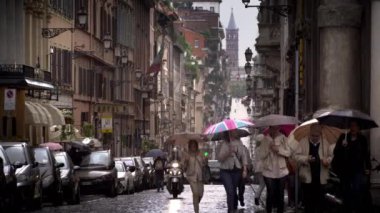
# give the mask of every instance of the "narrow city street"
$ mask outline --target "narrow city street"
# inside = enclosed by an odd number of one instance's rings
[[[165,213],[189,213],[193,212],[192,199],[191,191],[189,185],[185,185],[185,189],[183,193],[179,195],[179,199],[173,199],[166,189],[162,192],[158,192],[155,190],[148,190],[130,195],[120,195],[115,198],[108,198],[101,195],[88,195],[82,197],[82,201],[80,205],[66,205],[58,207],[53,207],[50,205],[45,205],[43,209],[35,212],[48,213],[72,213],[79,212],[104,213],[123,212],[156,213],[160,212]],[[218,213],[226,213],[227,211],[225,190],[222,185],[206,185],[204,196],[200,204],[201,212]],[[258,207],[255,207],[253,201],[253,191],[251,186],[246,186],[245,196],[246,202],[246,207],[239,207],[239,212],[260,212]]]

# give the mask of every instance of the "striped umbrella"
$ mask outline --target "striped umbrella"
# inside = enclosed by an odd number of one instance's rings
[[[205,130],[203,134],[208,135],[224,132],[233,130],[241,128],[254,126],[254,124],[250,121],[247,119],[227,119],[223,121],[212,125],[210,126]]]

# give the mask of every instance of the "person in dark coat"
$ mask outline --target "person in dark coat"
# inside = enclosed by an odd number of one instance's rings
[[[352,121],[350,124],[350,129],[349,133],[341,135],[338,140],[334,152],[334,158],[332,163],[333,171],[337,174],[341,181],[341,185],[343,194],[344,212],[369,212],[364,210],[370,207],[367,203],[370,199],[369,194],[369,178],[371,167],[369,149],[366,137],[360,133],[360,127],[356,121]]]
[[[164,161],[161,157],[157,157],[154,162],[154,164],[153,166],[155,170],[155,176],[157,191],[158,192],[161,190],[159,189],[163,190],[164,172],[164,170],[165,166]]]

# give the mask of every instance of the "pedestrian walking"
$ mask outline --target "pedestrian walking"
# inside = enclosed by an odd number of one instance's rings
[[[275,206],[278,213],[284,213],[284,190],[285,186],[286,178],[289,173],[287,166],[286,160],[290,155],[290,150],[286,142],[286,137],[279,131],[280,127],[278,126],[270,126],[269,129],[269,134],[265,136],[262,144],[262,149],[260,154],[260,158],[263,164],[263,174],[265,183],[267,188],[266,211],[270,213]]]
[[[154,162],[155,176],[155,182],[157,190],[158,193],[161,190],[159,189],[163,190],[164,172],[164,168],[165,168],[164,164],[164,160],[160,157],[157,157]]]
[[[321,130],[321,126],[318,124],[313,124],[310,128],[310,132],[309,137],[301,139],[295,154],[295,158],[299,164],[299,175],[302,186],[304,198],[303,202],[305,206],[305,213],[318,213],[324,211],[324,190],[329,174],[329,170],[333,155],[333,147],[326,139],[322,137]]]
[[[185,176],[190,185],[193,196],[193,201],[194,211],[195,213],[199,213],[199,205],[203,196],[204,191],[204,187],[202,169],[206,164],[206,160],[200,152],[198,146],[198,142],[195,140],[189,140],[188,147],[189,152],[187,155],[184,151],[183,163],[185,174]]]
[[[238,138],[236,130],[232,130],[225,133],[225,141],[222,142],[217,152],[217,159],[220,163],[220,176],[223,184],[226,191],[227,197],[228,212],[233,212],[237,210],[238,202],[237,188],[239,181],[242,176],[245,178],[247,175],[247,157],[245,152],[244,147]]]
[[[264,178],[262,174],[263,169],[262,166],[262,161],[259,156],[261,152],[262,142],[264,138],[264,135],[261,134],[256,137],[256,142],[254,160],[254,164],[253,162],[254,168],[254,178],[259,186],[255,194],[255,205],[260,205],[260,198],[263,191],[265,187],[265,183]]]
[[[247,157],[247,176],[245,177],[241,176],[241,177],[238,184],[238,199],[240,203],[241,206],[245,206],[244,199],[245,187],[247,180],[248,176],[249,178],[250,171],[252,171],[252,160],[251,160],[249,151],[247,147],[239,140],[241,143],[245,152],[245,154]]]
[[[344,212],[368,212],[369,210],[370,203],[365,203],[370,202],[369,191],[369,177],[371,166],[369,150],[368,144],[365,136],[360,133],[360,127],[356,121],[350,121],[350,129],[349,133],[340,135],[334,150],[334,158],[332,163],[333,169],[337,174],[341,182],[343,194]]]

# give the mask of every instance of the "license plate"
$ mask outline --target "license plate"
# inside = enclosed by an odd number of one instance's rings
[[[81,182],[81,185],[86,185],[84,186],[92,185],[92,183],[90,182]]]
[[[173,178],[172,182],[178,182],[180,180],[177,178]]]

